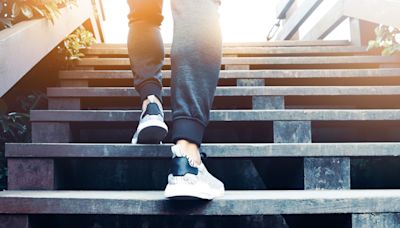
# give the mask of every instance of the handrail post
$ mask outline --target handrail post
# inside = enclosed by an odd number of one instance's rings
[[[367,46],[369,41],[369,40],[373,40],[375,36],[374,31],[374,30],[377,25],[377,24],[370,22],[369,22],[355,18],[350,18],[350,26],[351,44],[354,46]]]
[[[91,31],[94,35],[98,43],[99,42],[103,42],[105,41],[103,29],[104,13],[102,6],[102,4],[100,4],[99,0],[91,0],[92,4],[93,11],[89,20],[84,24],[87,29]]]

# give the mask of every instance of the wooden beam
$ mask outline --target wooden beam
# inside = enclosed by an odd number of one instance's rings
[[[61,15],[55,19],[53,25],[46,18],[20,22],[13,27],[0,31],[0,96],[2,96],[12,87],[30,70],[65,38],[69,34],[90,17],[92,10],[92,6],[90,0],[77,0],[78,7],[66,8],[61,9]]]
[[[344,4],[344,0],[339,0],[314,26],[302,39],[307,40],[316,40],[325,38],[328,35],[341,23],[346,19],[346,15],[345,17],[343,13]]]
[[[306,20],[315,10],[323,1],[321,0],[305,0],[303,4],[299,6],[299,8],[294,13],[288,20],[285,24],[283,28],[278,34],[276,39],[279,40],[285,40],[289,39],[297,32],[300,27]]]
[[[284,19],[286,18],[286,14],[291,7],[295,1],[296,0],[282,0],[277,4],[276,11],[276,18],[280,19]]]
[[[399,15],[400,9],[400,1],[392,0],[367,0],[369,1],[361,0],[344,0],[344,7],[343,14],[347,16],[373,22],[378,24],[382,24],[392,26],[400,27],[400,19]]]

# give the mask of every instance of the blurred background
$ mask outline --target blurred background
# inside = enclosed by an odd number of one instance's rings
[[[220,20],[224,42],[250,42],[265,41],[268,32],[276,21],[275,11],[278,0],[222,0],[222,4],[220,8]],[[127,0],[103,0],[105,15],[104,29],[105,33],[105,43],[125,43],[127,38],[128,28],[128,23],[127,16],[129,12],[129,8],[127,4]],[[164,6],[163,13],[165,18],[161,28],[164,40],[164,42],[169,43],[172,41],[173,22],[170,7],[170,0],[164,0]],[[324,1],[321,5],[306,22],[300,31],[300,36],[308,31],[318,20],[337,0],[331,0],[329,1]],[[325,39],[349,39],[349,30],[348,19],[329,36]]]

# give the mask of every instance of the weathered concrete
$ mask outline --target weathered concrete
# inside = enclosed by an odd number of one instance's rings
[[[253,109],[285,109],[285,104],[284,97],[282,96],[254,96],[252,99],[252,105]]]
[[[304,185],[305,189],[350,189],[350,158],[344,157],[340,158],[304,158]]]
[[[166,200],[162,192],[152,191],[6,191],[0,193],[0,214],[111,214],[134,215],[249,215],[296,214],[307,214],[366,213],[395,212],[400,211],[400,190],[333,190],[317,191],[293,190],[291,191],[227,191],[224,197],[209,201],[190,200],[186,201],[178,201]]]
[[[307,143],[311,142],[312,138],[311,133],[311,122],[309,121],[274,121],[274,142],[277,143]]]
[[[30,228],[29,223],[29,219],[27,215],[0,215],[0,227],[3,228]]]
[[[32,125],[32,142],[45,143],[57,143],[70,142],[72,137],[71,132],[70,124],[69,123],[51,122],[33,122]]]
[[[294,65],[337,64],[368,64],[391,63],[397,63],[400,61],[400,57],[394,56],[337,56],[321,57],[316,57],[226,57],[222,58],[222,65],[232,66],[234,68],[229,68],[225,70],[232,69],[239,70],[246,70],[250,69],[246,66],[253,65],[284,65],[282,64]],[[128,58],[83,58],[76,64],[79,66],[130,66],[130,62]],[[170,58],[166,58],[163,65],[171,65],[171,61]]]
[[[8,167],[8,189],[13,190],[49,190],[56,189],[55,178],[55,161],[52,159],[15,159],[7,159]]]
[[[229,56],[234,55],[273,55],[296,54],[305,54],[303,55],[319,54],[323,53],[327,55],[332,54],[343,54],[366,53],[366,47],[354,46],[342,46],[318,46],[278,47],[224,47],[222,51],[224,56],[229,55]],[[105,55],[109,56],[112,55],[128,55],[127,45],[119,47],[108,46],[102,47],[96,47],[96,46],[88,48],[85,52],[86,55],[94,55],[98,56]],[[167,56],[170,55],[171,47],[165,47],[165,53]]]
[[[265,80],[263,79],[237,79],[237,86],[240,87],[250,87],[259,86],[257,87],[263,86],[261,87],[265,86]],[[233,90],[237,90],[236,89],[232,87],[231,89]],[[244,88],[239,88],[239,90],[243,89]],[[218,88],[217,89],[218,91]]]
[[[398,213],[374,213],[370,214],[353,214],[352,217],[352,227],[357,228],[372,228],[370,227],[377,228],[396,228],[400,227],[400,214]]]
[[[351,96],[374,95],[400,95],[400,86],[294,86],[264,86],[264,79],[237,79],[238,87],[223,86],[217,88],[214,96],[323,96]],[[47,89],[47,94],[50,98],[57,98],[64,103],[77,106],[77,102],[71,98],[85,97],[138,97],[140,94],[131,87],[93,87],[89,88],[73,87],[56,87]],[[163,96],[170,96],[170,87],[164,87],[162,93]],[[70,98],[69,101],[65,98]],[[61,100],[62,98],[66,100]]]
[[[53,110],[80,110],[81,108],[81,102],[79,98],[49,98],[48,101],[48,109]]]
[[[348,109],[334,110],[320,109],[294,110],[212,110],[210,114],[210,121],[357,121],[364,121],[387,120],[396,121],[400,120],[400,109],[385,109],[380,110],[368,109],[364,110],[360,109],[354,110]],[[138,121],[141,113],[140,110],[129,111],[125,110],[31,110],[31,121],[36,122],[69,122],[84,121],[88,122],[105,121],[114,121],[121,122]],[[171,112],[168,110],[164,110],[166,122],[171,120]],[[36,127],[45,126],[44,124]],[[60,123],[60,126],[65,123]],[[51,126],[52,123],[47,126]]]
[[[269,157],[400,157],[400,143],[271,143],[267,144],[259,143],[255,144],[243,143],[230,143],[222,144],[214,143],[210,144],[204,143],[201,147],[201,151],[207,154],[207,157],[214,158],[246,158]],[[171,144],[155,145],[108,144],[104,144],[98,143],[94,144],[82,143],[32,143],[27,144],[23,143],[8,143],[6,146],[6,157],[11,158],[97,158],[170,158],[170,148]]]
[[[319,69],[317,70],[313,69],[299,70],[295,69],[291,70],[267,70],[221,70],[219,79],[241,78],[313,78],[360,78],[383,77],[396,77],[400,76],[400,68],[393,68],[359,69]],[[91,79],[89,80],[98,79],[133,79],[132,71],[124,70],[74,70],[72,71],[60,71],[59,76],[61,80],[84,80]],[[163,70],[163,78],[171,79],[171,71],[167,70]]]

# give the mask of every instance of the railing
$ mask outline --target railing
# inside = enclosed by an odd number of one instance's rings
[[[313,40],[324,39],[342,23],[345,19],[350,18],[350,31],[351,41],[353,45],[365,45],[365,37],[366,33],[370,33],[377,24],[381,24],[393,26],[400,26],[400,18],[398,14],[400,11],[400,1],[396,0],[336,0],[336,3],[318,21],[307,33],[300,38],[302,40]],[[324,1],[322,0],[305,0],[300,5],[298,1],[281,0],[277,6],[277,19],[284,20],[280,27],[282,27],[275,37],[276,40],[281,40],[298,39],[295,35],[314,12]]]
[[[101,27],[96,21],[99,21],[97,14],[93,13],[97,6],[92,4],[91,0],[77,0],[77,7],[65,8],[61,9],[61,15],[54,19],[54,24],[50,23],[46,18],[24,21],[19,23],[10,28],[0,31],[0,98],[11,88],[42,59],[61,42],[64,38],[78,27],[84,23],[90,25],[89,29],[93,31],[98,41],[103,41]]]

